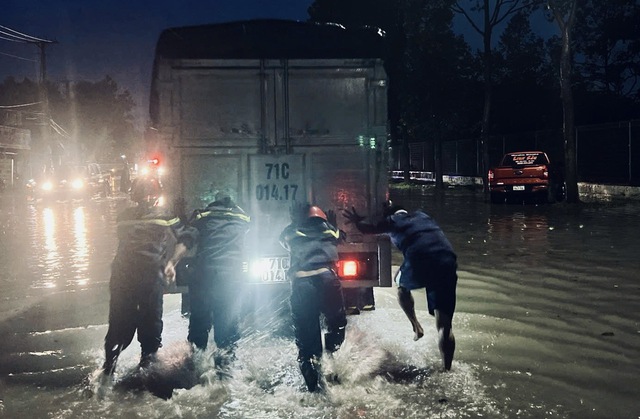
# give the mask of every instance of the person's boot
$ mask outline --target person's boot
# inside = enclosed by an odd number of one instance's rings
[[[105,351],[105,360],[102,369],[104,375],[108,376],[112,376],[115,370],[118,357],[121,351],[120,345],[113,348],[115,349]]]
[[[116,363],[116,358],[112,358],[114,359],[106,359],[102,367],[102,371],[105,376],[110,376],[114,374]]]
[[[306,385],[309,392],[315,392],[319,387],[319,378],[318,366],[314,360],[303,360],[299,362],[301,372],[303,376]]]
[[[324,334],[325,348],[327,351],[332,353],[336,351],[341,346],[344,341],[345,335],[345,327],[343,326],[330,331]]]
[[[147,368],[157,360],[157,351],[149,352],[147,352],[143,351],[141,355],[140,361],[139,364],[139,368]]]

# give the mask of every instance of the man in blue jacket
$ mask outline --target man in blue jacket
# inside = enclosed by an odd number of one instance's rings
[[[360,216],[355,209],[344,211],[343,215],[364,234],[388,234],[394,244],[403,254],[404,260],[396,277],[399,304],[410,321],[414,332],[414,340],[418,340],[425,334],[416,316],[415,305],[411,290],[425,288],[429,314],[435,315],[439,348],[445,370],[450,370],[455,350],[455,339],[452,330],[452,322],[456,301],[457,267],[456,255],[450,243],[437,223],[428,215],[421,211],[409,212],[401,206],[388,205],[385,209],[383,219],[375,225],[363,221],[365,217]]]

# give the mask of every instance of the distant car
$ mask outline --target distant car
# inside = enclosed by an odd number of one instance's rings
[[[539,202],[555,202],[564,198],[564,179],[562,170],[552,164],[546,153],[541,151],[524,151],[522,152],[512,152],[504,155],[499,166],[490,169],[488,175],[490,196],[493,203],[503,203],[510,198],[522,201],[529,197]]]
[[[111,183],[110,174],[102,171],[98,163],[91,163],[86,165],[70,165],[62,166],[43,175],[38,179],[30,181],[27,186],[31,190],[34,197],[44,199],[53,199],[82,198],[96,196],[106,197],[111,194]]]

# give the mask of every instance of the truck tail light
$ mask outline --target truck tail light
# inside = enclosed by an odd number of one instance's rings
[[[377,264],[378,262],[377,253],[373,252],[340,252],[336,268],[338,277],[342,280],[351,281],[369,280],[377,278]]]
[[[491,181],[494,179],[494,174],[493,170],[489,170],[488,173],[488,180]]]
[[[337,265],[338,269],[338,276],[345,279],[354,279],[360,275],[361,269],[359,261],[352,259],[342,259],[344,260],[339,260]]]
[[[544,179],[548,179],[549,177],[549,171],[547,166],[543,166],[543,177]]]

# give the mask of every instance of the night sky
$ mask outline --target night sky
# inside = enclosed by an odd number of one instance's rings
[[[278,18],[307,21],[307,10],[314,0],[113,0],[109,1],[87,0],[2,0],[0,25],[28,35],[58,42],[47,47],[47,78],[52,81],[99,80],[108,74],[121,86],[131,91],[138,104],[138,123],[145,124],[148,113],[148,95],[155,44],[160,33],[165,28],[258,18]],[[36,81],[38,77],[38,49],[34,45],[12,42],[0,39],[0,81],[10,74],[21,80],[24,76]]]

